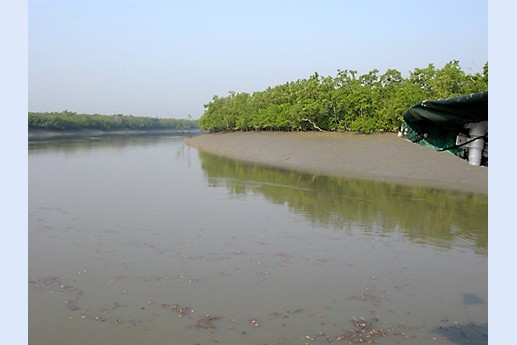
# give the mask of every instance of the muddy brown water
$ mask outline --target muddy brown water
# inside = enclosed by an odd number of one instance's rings
[[[129,136],[38,141],[29,143],[29,265],[28,274],[29,343],[33,345],[67,344],[326,344],[331,343],[426,344],[486,344],[488,340],[488,196],[420,187],[308,174],[244,163],[207,154],[185,145],[183,136]]]

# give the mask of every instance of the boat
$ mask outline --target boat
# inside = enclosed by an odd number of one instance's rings
[[[470,165],[488,167],[488,90],[463,96],[433,100],[425,100],[414,105],[403,113],[403,121],[398,135],[406,140],[443,152],[447,152],[467,161]]]

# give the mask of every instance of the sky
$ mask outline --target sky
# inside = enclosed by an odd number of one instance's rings
[[[479,73],[488,59],[488,0],[406,0],[276,1],[264,0],[259,1],[91,0],[28,0],[28,111],[40,112],[69,111],[88,114],[120,114],[140,116],[198,119],[214,96],[227,96],[230,91],[251,93],[288,82],[307,78],[316,72],[322,76],[336,75],[338,70],[355,70],[361,75],[377,68],[382,73],[389,69],[396,69],[406,76],[414,69],[427,67],[431,62],[438,69],[453,60],[458,60],[465,73]]]

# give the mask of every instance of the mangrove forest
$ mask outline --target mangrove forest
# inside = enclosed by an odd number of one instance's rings
[[[33,129],[59,131],[71,131],[85,129],[106,131],[125,130],[187,130],[198,129],[197,120],[188,119],[158,118],[117,114],[113,115],[89,114],[79,114],[67,110],[60,112],[28,112],[28,128]]]
[[[390,69],[381,75],[376,68],[363,76],[352,70],[338,70],[337,75],[325,77],[315,73],[308,78],[290,82],[251,93],[230,91],[226,97],[215,96],[208,104],[204,105],[205,110],[198,123],[200,128],[210,132],[264,130],[293,131],[350,131],[363,133],[380,132],[396,132],[402,123],[402,114],[410,107],[424,100],[455,97],[488,90],[488,62],[484,65],[482,73],[468,74],[460,68],[459,61],[455,60],[438,69],[432,63],[424,68],[414,68],[406,78],[398,70]]]

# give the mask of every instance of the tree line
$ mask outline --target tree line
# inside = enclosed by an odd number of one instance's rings
[[[60,131],[86,129],[105,130],[120,130],[124,129],[137,130],[154,130],[158,129],[181,130],[185,130],[198,129],[197,120],[188,119],[158,118],[127,115],[118,114],[114,115],[88,114],[79,114],[67,110],[60,112],[28,112],[28,129],[37,129],[56,130]]]
[[[488,90],[488,62],[484,65],[482,73],[467,74],[459,67],[459,61],[453,60],[440,69],[431,64],[424,68],[414,68],[406,78],[396,69],[389,69],[381,75],[376,68],[363,76],[352,70],[338,70],[337,75],[325,77],[315,73],[308,78],[286,83],[249,94],[245,92],[238,93],[231,91],[227,97],[214,96],[208,104],[204,105],[205,110],[198,123],[201,129],[212,132],[262,130],[295,131],[315,130],[326,131],[350,131],[368,133],[379,131],[393,132],[398,130],[402,122],[402,114],[413,105],[424,100],[455,97]]]

